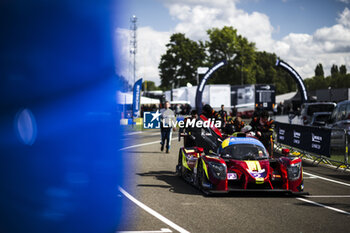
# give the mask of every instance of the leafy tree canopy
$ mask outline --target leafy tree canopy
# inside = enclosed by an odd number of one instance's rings
[[[292,77],[282,69],[276,67],[275,64],[277,58],[276,54],[270,53],[263,51],[257,51],[254,43],[248,41],[248,39],[239,34],[233,27],[226,26],[220,29],[218,28],[213,28],[207,31],[208,37],[208,41],[195,41],[191,40],[181,33],[176,33],[171,36],[170,42],[166,45],[167,49],[166,53],[161,56],[161,60],[158,66],[161,80],[160,88],[164,90],[174,87],[185,86],[188,82],[195,86],[197,83],[197,68],[202,66],[211,67],[223,60],[227,60],[227,65],[221,68],[213,74],[213,77],[209,80],[209,84],[229,84],[233,85],[248,84],[274,84],[276,87],[276,94],[282,94],[296,90],[296,84]],[[331,76],[324,77],[324,72],[322,64],[320,62],[315,69],[315,76],[305,80],[308,90],[313,90],[327,88],[330,86],[333,88],[342,87],[350,87],[350,74],[347,74],[346,65],[341,65],[339,69],[337,65],[333,65],[331,69]]]
[[[161,82],[160,87],[170,89],[172,86],[177,87],[183,86],[189,83],[196,85],[197,81],[196,76],[198,67],[202,66],[206,59],[205,50],[203,44],[200,42],[196,42],[186,38],[184,34],[180,33],[174,33],[170,39],[170,43],[166,44],[167,49],[166,53],[162,55],[160,63],[158,67],[160,72]]]
[[[159,86],[158,88],[153,81],[151,81],[145,80],[142,85],[142,91],[150,91],[159,90]]]

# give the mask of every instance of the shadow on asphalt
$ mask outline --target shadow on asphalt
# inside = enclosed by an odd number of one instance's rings
[[[309,162],[303,162],[302,165],[304,167],[318,167],[315,165],[313,165]]]
[[[220,197],[255,198],[269,198],[273,197],[280,198],[285,198],[296,197],[299,195],[293,195],[289,193],[279,192],[268,192],[260,191],[256,192],[248,191],[236,191],[228,193],[214,194],[209,195],[205,194],[195,187],[176,175],[176,173],[171,171],[152,171],[145,173],[136,173],[137,175],[142,176],[147,176],[154,177],[158,180],[163,181],[169,185],[145,184],[139,184],[136,186],[143,187],[149,187],[168,188],[170,192],[182,194],[193,195],[199,195],[207,197]]]
[[[169,192],[184,194],[191,195],[201,195],[201,192],[197,189],[191,185],[187,183],[175,174],[175,172],[169,171],[149,171],[151,172],[143,173],[136,173],[137,175],[142,176],[150,176],[154,177],[158,180],[162,181],[168,184],[169,185],[164,185],[144,184],[140,184],[137,186],[144,187],[154,187],[165,188],[169,188]]]

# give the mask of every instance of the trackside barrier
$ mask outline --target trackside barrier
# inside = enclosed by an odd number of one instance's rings
[[[349,137],[350,131],[345,129],[326,129],[324,128],[287,124],[276,122],[275,133],[275,150],[278,151],[284,148],[289,148],[291,154],[302,158],[306,158],[313,161],[312,163],[318,165],[322,163],[335,166],[336,169],[343,168],[345,170],[350,168],[348,157],[349,157]]]

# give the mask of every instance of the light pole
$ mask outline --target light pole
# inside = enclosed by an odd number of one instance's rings
[[[332,97],[331,86],[328,87],[329,93],[329,102],[333,101],[332,100]]]
[[[130,20],[131,24],[130,28],[131,30],[131,39],[130,44],[131,46],[130,53],[133,57],[133,84],[135,84],[136,74],[136,62],[137,44],[137,18],[134,14]]]
[[[241,85],[243,85],[243,59],[241,56]]]

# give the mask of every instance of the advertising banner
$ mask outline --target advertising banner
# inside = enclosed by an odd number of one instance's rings
[[[255,106],[260,108],[268,110],[272,112],[275,104],[275,86],[273,85],[255,85]]]
[[[142,78],[135,82],[133,90],[133,117],[136,118],[140,117],[140,106],[141,94],[142,82]]]
[[[316,154],[325,156],[330,157],[330,147],[331,129],[321,128],[308,126],[288,124],[284,123],[276,122],[275,130],[277,134],[277,142],[287,145]]]

